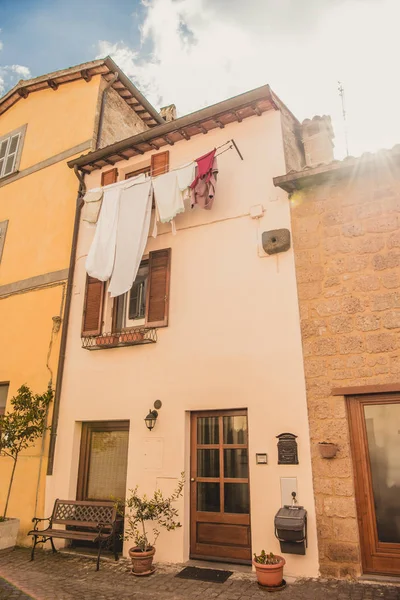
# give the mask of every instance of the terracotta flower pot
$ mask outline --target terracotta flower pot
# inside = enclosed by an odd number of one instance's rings
[[[268,564],[262,564],[258,563],[253,560],[253,564],[256,570],[257,579],[259,584],[266,587],[277,587],[281,586],[283,579],[283,568],[286,562],[284,558],[280,556],[276,555],[276,556],[280,561],[279,563],[270,565]]]
[[[106,336],[101,336],[97,338],[96,339],[96,345],[98,346],[102,346],[106,347],[113,346],[117,345],[119,341],[119,337],[114,335],[108,335]]]
[[[334,458],[336,455],[338,450],[338,446],[334,443],[320,442],[318,445],[321,457],[324,458]]]
[[[137,547],[129,549],[129,555],[131,559],[132,563],[132,573],[137,576],[143,576],[152,574],[155,570],[152,566],[153,558],[155,553],[155,549],[154,547],[147,551],[143,552]]]
[[[121,334],[120,339],[121,343],[136,342],[142,341],[144,337],[144,332],[133,331],[131,332],[126,332]]]

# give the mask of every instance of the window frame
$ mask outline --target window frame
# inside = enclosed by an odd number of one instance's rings
[[[0,136],[0,149],[3,142],[7,141],[7,146],[5,155],[3,160],[3,164],[0,168],[0,180],[2,180],[18,173],[24,142],[26,132],[27,124],[25,124],[20,127],[4,135]],[[11,139],[18,135],[18,141],[16,151],[10,154],[14,154],[14,158],[13,169],[8,173],[4,174],[5,166],[10,155],[9,150]]]
[[[4,407],[2,406],[0,406],[0,416],[4,415],[6,410],[8,398],[9,394],[10,382],[4,381],[0,381],[0,387],[7,387],[6,400]]]
[[[147,274],[145,288],[145,292],[144,315],[135,319],[129,319],[129,312],[130,296],[132,288],[124,294],[113,299],[113,308],[112,331],[117,332],[121,331],[123,332],[136,329],[140,327],[146,326],[146,305],[148,301],[147,292],[148,281],[150,273],[150,259],[148,255],[145,255],[142,259],[138,271],[138,275],[140,268],[147,267]],[[118,315],[120,308],[119,303],[123,303],[122,310],[125,325],[118,326]]]
[[[130,431],[130,420],[118,420],[114,421],[110,420],[106,420],[102,421],[83,421],[81,431],[81,439],[79,459],[76,498],[78,500],[86,500],[87,498],[89,479],[91,452],[91,436],[93,432]],[[128,443],[128,460],[129,458],[129,441]]]

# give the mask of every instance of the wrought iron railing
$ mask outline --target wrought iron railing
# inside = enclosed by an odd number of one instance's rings
[[[95,336],[82,336],[82,348],[89,350],[96,350],[119,347],[127,346],[148,344],[157,342],[157,328],[139,327],[136,328],[128,329],[117,332],[111,332],[105,333]]]

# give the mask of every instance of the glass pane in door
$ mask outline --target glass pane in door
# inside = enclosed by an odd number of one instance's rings
[[[87,499],[104,500],[117,499],[121,499],[125,498],[126,488],[127,464],[128,452],[128,443],[129,431],[93,431],[91,435],[90,446],[90,460],[88,478]]]
[[[395,404],[370,404],[364,405],[364,413],[366,425],[368,447],[372,481],[378,538],[380,542],[395,543],[400,543],[400,403]]]
[[[220,484],[211,482],[197,482],[197,511],[214,512],[220,512]]]
[[[223,418],[223,432],[224,444],[247,444],[247,416],[227,416]]]
[[[197,444],[201,445],[206,444],[219,444],[219,428],[218,417],[202,417],[197,419]]]
[[[219,477],[220,473],[219,456],[219,449],[197,449],[197,475],[200,477]]]

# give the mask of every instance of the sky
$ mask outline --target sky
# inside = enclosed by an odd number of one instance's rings
[[[400,0],[61,0],[0,0],[0,94],[4,93],[22,78],[28,78],[110,55],[156,108],[174,103],[180,116],[267,83],[300,121],[316,114],[331,114],[335,133],[335,157],[340,159],[346,155],[345,129],[347,133],[349,154],[358,157],[362,152],[390,148],[400,141],[400,78],[397,64]],[[338,91],[338,80],[344,88],[346,126],[343,119],[341,98]]]

